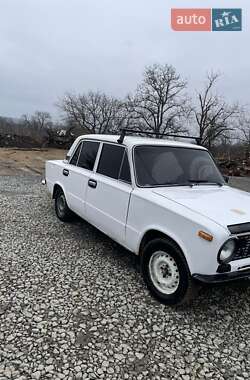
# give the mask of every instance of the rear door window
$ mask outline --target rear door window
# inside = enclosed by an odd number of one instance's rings
[[[93,170],[95,162],[99,147],[99,142],[91,141],[84,141],[82,147],[77,166],[91,171]]]
[[[125,148],[121,146],[117,145],[107,144],[103,144],[102,152],[101,155],[97,171],[97,173],[107,176],[114,179],[118,179],[119,177],[121,167],[125,150]]]

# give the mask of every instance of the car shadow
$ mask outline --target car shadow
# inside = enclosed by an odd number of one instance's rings
[[[190,311],[200,313],[202,310],[205,314],[208,310],[213,311],[215,320],[219,316],[226,314],[232,314],[236,312],[244,313],[245,312],[249,313],[250,305],[249,307],[250,287],[250,279],[242,279],[230,282],[218,284],[197,284],[197,293],[194,299],[189,303],[177,306],[176,305],[176,309],[180,312],[185,312]],[[233,309],[229,311],[229,305],[233,305]]]
[[[73,224],[80,229],[82,238],[86,238],[86,234],[90,242],[92,242],[95,246],[96,242],[101,243],[106,246],[107,250],[104,251],[110,252],[110,255],[114,256],[120,260],[122,264],[126,265],[128,269],[136,271],[138,273],[140,273],[140,261],[139,257],[119,244],[113,240],[108,236],[92,225],[86,221],[82,219],[76,215],[74,218]],[[84,232],[85,236],[83,234]]]

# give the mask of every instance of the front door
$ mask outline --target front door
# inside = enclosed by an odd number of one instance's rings
[[[97,172],[91,175],[88,184],[86,199],[86,215],[88,220],[98,228],[116,240],[121,243],[125,241],[127,214],[132,190],[129,163],[128,160],[127,151],[120,145],[104,143],[102,149],[98,166]]]

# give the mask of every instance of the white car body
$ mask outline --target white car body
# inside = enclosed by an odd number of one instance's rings
[[[232,237],[250,236],[250,194],[230,187],[226,183],[222,186],[207,185],[199,186],[162,187],[144,188],[138,186],[136,180],[133,152],[135,146],[146,145],[173,146],[180,149],[187,148],[207,150],[203,147],[182,142],[136,137],[125,137],[122,144],[127,152],[131,175],[131,184],[96,173],[103,143],[117,144],[118,136],[96,135],[85,135],[78,138],[69,150],[66,161],[46,161],[46,182],[49,190],[52,195],[56,186],[60,186],[65,195],[69,208],[120,244],[136,254],[140,255],[142,243],[158,232],[173,240],[180,248],[186,259],[192,277],[205,282],[219,282],[250,275],[250,243],[249,243],[247,256],[230,262],[230,271],[225,273],[219,271],[218,253],[225,242]],[[81,141],[96,141],[100,143],[94,166],[92,171],[71,165],[70,160]],[[212,241],[206,240],[199,236],[200,230],[213,237]],[[93,188],[88,186],[89,179],[97,182],[97,187]],[[236,225],[237,233],[231,233],[228,226]],[[63,170],[70,171],[68,176],[63,175]]]

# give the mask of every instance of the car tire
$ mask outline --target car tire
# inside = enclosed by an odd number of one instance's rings
[[[68,222],[72,221],[73,217],[73,213],[69,208],[67,204],[66,198],[64,193],[62,189],[58,189],[56,192],[55,197],[55,211],[57,216],[60,220],[64,222]]]
[[[192,300],[195,294],[195,284],[193,283],[187,263],[180,248],[172,241],[165,238],[157,238],[148,243],[144,248],[142,253],[141,268],[143,277],[148,289],[153,296],[162,303],[168,305],[174,305],[188,303]]]

